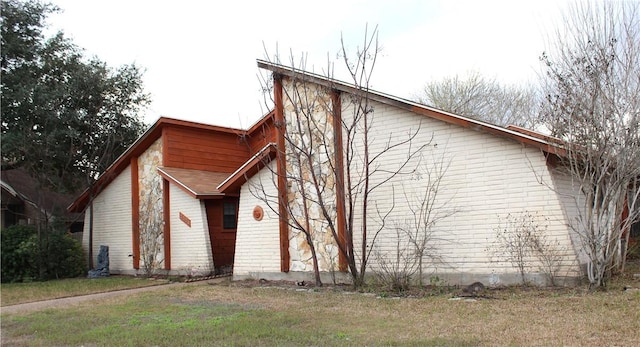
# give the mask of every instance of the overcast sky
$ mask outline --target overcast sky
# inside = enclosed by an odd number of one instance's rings
[[[278,50],[282,60],[288,60],[291,52],[299,59],[303,53],[307,55],[307,69],[320,73],[326,68],[328,59],[336,63],[337,78],[342,77],[336,55],[343,35],[348,49],[354,50],[361,44],[366,24],[371,28],[378,24],[381,51],[372,80],[372,89],[409,99],[416,94],[427,81],[474,70],[508,83],[522,83],[536,79],[540,54],[544,51],[545,34],[549,32],[561,9],[557,2],[544,0],[506,1],[473,0],[413,1],[318,0],[314,1],[189,1],[115,0],[108,1],[50,0],[64,11],[49,18],[52,29],[63,31],[90,56],[95,55],[113,67],[134,62],[145,69],[144,81],[147,92],[151,94],[153,102],[143,119],[149,124],[164,116],[218,125],[247,128],[267,111],[263,105],[256,60],[265,58],[265,50],[272,57]]]

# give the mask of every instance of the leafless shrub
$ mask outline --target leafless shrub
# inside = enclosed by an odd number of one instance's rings
[[[411,243],[407,241],[403,231],[399,228],[395,228],[395,244],[392,251],[383,251],[378,246],[374,253],[374,257],[378,266],[373,272],[375,277],[380,284],[392,291],[404,291],[410,287],[418,270],[418,257],[413,251]]]
[[[556,287],[557,283],[557,276],[566,248],[562,247],[559,241],[550,237],[547,232],[548,228],[548,219],[537,214],[526,211],[516,214],[508,214],[504,219],[500,218],[500,223],[496,230],[496,238],[492,246],[494,254],[508,262],[518,270],[523,284],[528,284],[526,276],[533,268],[545,274],[550,284]]]

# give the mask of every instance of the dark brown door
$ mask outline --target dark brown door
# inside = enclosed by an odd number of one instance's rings
[[[207,200],[205,203],[207,214],[210,238],[214,264],[217,273],[226,271],[230,271],[233,265],[237,225],[238,198],[228,197],[218,200]]]

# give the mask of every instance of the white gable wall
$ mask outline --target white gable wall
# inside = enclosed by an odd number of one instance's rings
[[[499,254],[493,250],[497,227],[508,214],[517,214],[526,211],[543,216],[548,220],[547,236],[560,243],[559,251],[564,254],[562,275],[573,276],[577,274],[576,261],[561,203],[553,190],[536,180],[536,175],[542,175],[547,183],[551,181],[544,157],[540,151],[503,138],[439,121],[384,104],[373,102],[373,127],[370,133],[370,153],[374,155],[380,152],[391,138],[391,144],[407,138],[409,132],[420,128],[420,133],[412,142],[413,149],[428,143],[423,153],[423,160],[427,161],[444,156],[451,163],[441,184],[439,195],[441,202],[447,202],[448,209],[457,211],[454,215],[439,222],[435,228],[436,232],[433,236],[438,242],[436,251],[443,261],[431,267],[429,271],[453,275],[452,282],[469,282],[473,279],[501,283],[511,282],[516,269]],[[378,250],[384,254],[391,254],[396,250],[395,225],[402,224],[413,218],[404,195],[418,194],[425,189],[424,181],[411,181],[411,175],[401,175],[386,183],[372,194],[369,212],[369,241],[376,228],[376,208],[382,212],[388,211],[395,199],[394,211],[387,220],[387,227],[379,237],[377,244]],[[381,157],[371,169],[394,171],[406,160],[409,147],[404,145]],[[372,185],[389,176],[386,172],[372,177]],[[343,100],[343,118],[350,115],[347,102]],[[372,268],[376,268],[376,261],[373,255],[370,259]],[[355,141],[361,147],[363,141]]]
[[[203,201],[194,198],[186,193],[181,189],[171,183],[169,192],[170,200],[170,210],[171,265],[172,271],[182,275],[186,275],[195,276],[212,274],[214,270],[213,260],[208,226],[205,206]],[[179,218],[180,213],[184,214],[191,222],[190,227]]]
[[[582,266],[586,266],[589,260],[583,246],[584,240],[574,229],[581,228],[578,221],[581,215],[584,216],[584,195],[580,192],[579,185],[573,182],[571,175],[569,173],[558,168],[552,168],[551,173],[552,183],[544,182],[554,187],[559,200],[562,201],[562,208],[565,215],[565,219],[570,227],[572,240],[574,249]]]
[[[437,223],[433,230],[430,254],[434,254],[440,259],[435,262],[425,259],[425,276],[435,275],[451,284],[463,284],[478,281],[492,285],[520,283],[520,275],[496,241],[497,229],[507,221],[507,216],[527,213],[536,216],[548,242],[555,244],[553,252],[561,257],[558,276],[574,279],[580,276],[580,270],[567,221],[568,215],[563,209],[563,203],[554,189],[544,153],[513,140],[433,119],[393,106],[371,101],[373,112],[370,116],[369,146],[371,159],[389,146],[404,140],[415,131],[420,132],[411,142],[397,147],[379,157],[369,169],[373,172],[369,186],[382,182],[405,161],[409,153],[423,146],[419,165],[418,157],[403,169],[404,173],[393,178],[370,194],[368,212],[368,226],[369,274],[380,268],[376,253],[387,259],[396,259],[398,227],[411,228],[412,213],[410,207],[411,201],[426,190],[425,166],[431,168],[434,160],[443,157],[448,168],[440,185],[436,212],[455,213]],[[233,278],[261,278],[280,273],[278,219],[262,200],[254,197],[257,182],[263,182],[267,195],[275,198],[277,191],[273,184],[271,170],[264,169],[242,186]],[[362,258],[360,234],[362,223],[361,200],[356,206],[354,236],[358,264]],[[547,281],[537,258],[526,260],[530,263],[528,281],[543,284]],[[342,94],[342,117],[347,124],[352,116],[349,95]],[[385,224],[374,244],[370,244],[379,226],[379,216],[390,212]],[[256,205],[262,206],[266,217],[260,222],[254,220],[251,212]],[[356,160],[362,160],[364,140],[360,137],[353,144],[357,152]],[[358,167],[352,170],[352,181],[357,182]],[[343,141],[347,140],[343,130]],[[292,273],[280,276],[286,278]]]
[[[272,211],[264,200],[265,196],[277,197],[277,189],[273,182],[271,170],[275,169],[275,161],[271,161],[270,168],[264,168],[245,183],[241,188],[238,215],[238,221],[233,274],[235,279],[268,277],[266,275],[280,273],[279,221],[277,215]],[[255,221],[252,212],[255,206],[261,206],[264,212],[264,216],[261,221]],[[270,204],[277,210],[277,202],[270,197]],[[253,194],[263,197],[263,199],[257,198]],[[262,194],[263,188],[266,195]]]
[[[133,258],[128,255],[133,254],[132,242],[131,175],[130,166],[128,166],[94,199],[93,204],[94,217],[93,224],[94,228],[93,235],[93,257],[95,266],[100,245],[109,246],[109,257],[110,273],[133,273]],[[89,221],[90,215],[88,207],[85,216],[85,220],[82,247],[87,251],[89,243]]]

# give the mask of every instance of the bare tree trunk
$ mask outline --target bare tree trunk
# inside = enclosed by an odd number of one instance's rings
[[[303,195],[300,212],[290,207],[286,212],[271,208],[278,215],[286,213],[289,220],[289,226],[305,233],[313,255],[318,251],[313,245],[317,231],[314,226],[320,225],[329,232],[348,268],[354,287],[363,285],[369,257],[378,235],[385,227],[385,220],[391,211],[382,211],[371,203],[372,193],[378,188],[388,183],[405,169],[424,146],[412,149],[411,142],[418,134],[420,129],[410,129],[407,138],[397,139],[389,134],[389,139],[379,151],[371,153],[371,139],[368,133],[373,124],[373,112],[368,97],[369,83],[378,52],[377,27],[371,35],[366,31],[363,47],[358,50],[354,61],[349,60],[344,42],[340,49],[356,90],[340,95],[340,102],[336,102],[333,87],[308,82],[309,75],[295,66],[292,57],[291,68],[273,64],[263,66],[273,70],[284,82],[279,86],[285,96],[285,121],[287,125],[285,134],[287,157],[300,162],[300,167],[305,166],[305,171],[288,172],[286,179],[292,185],[305,187],[296,189]],[[408,147],[407,158],[398,167],[377,171],[375,167],[389,153],[404,146]],[[344,218],[336,213],[337,199],[344,199]],[[264,187],[253,189],[254,196],[267,195]],[[369,220],[376,217],[380,218],[380,225],[373,228]],[[339,131],[343,143],[336,143],[334,134]],[[361,216],[360,225],[356,225],[356,213]],[[304,222],[295,222],[296,216],[305,218]],[[342,110],[352,113],[347,117],[342,117]],[[309,210],[315,211],[313,217],[308,214]],[[331,84],[332,77],[329,73],[327,77]],[[376,181],[370,181],[375,174]],[[342,191],[342,181],[346,185]],[[304,60],[301,64],[304,70]]]
[[[570,222],[572,230],[579,236],[588,259],[587,274],[592,287],[604,287],[612,274],[623,266],[622,252],[623,231],[640,218],[640,213],[637,207],[640,202],[640,191],[637,186],[640,179],[640,84],[640,5],[636,2],[577,2],[571,4],[563,19],[563,26],[557,31],[554,50],[543,54],[542,59],[546,69],[546,102],[543,110],[547,127],[551,129],[554,135],[566,141],[566,155],[560,157],[560,169],[572,178],[573,198],[578,215]],[[631,214],[622,221],[622,207],[626,197]]]

